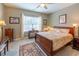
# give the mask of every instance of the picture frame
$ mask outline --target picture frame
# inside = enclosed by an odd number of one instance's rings
[[[60,15],[59,18],[59,24],[66,24],[67,20],[67,14],[62,14],[64,15]]]
[[[19,21],[19,17],[9,17],[9,23],[12,24],[19,24],[20,20]]]
[[[43,19],[43,24],[46,25],[47,25],[47,19]]]

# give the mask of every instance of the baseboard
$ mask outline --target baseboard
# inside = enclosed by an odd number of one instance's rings
[[[28,39],[28,37],[22,37],[14,39],[14,41],[16,41],[24,39]]]

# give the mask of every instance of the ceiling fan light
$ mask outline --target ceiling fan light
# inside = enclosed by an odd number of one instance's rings
[[[35,8],[43,7],[41,8],[48,9],[47,6],[47,4],[45,3],[43,3],[39,5]]]
[[[44,4],[40,4],[41,7],[44,7],[46,5]]]

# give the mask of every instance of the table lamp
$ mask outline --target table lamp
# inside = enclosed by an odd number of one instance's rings
[[[75,30],[77,26],[77,24],[73,24],[74,30],[74,35],[76,31],[77,30]],[[74,36],[75,38],[75,35]]]
[[[2,42],[3,38],[3,26],[5,26],[6,25],[4,20],[0,20],[0,35],[1,39],[0,37],[0,42]]]
[[[48,26],[42,30],[49,32],[47,31],[52,31],[54,29],[52,27]]]
[[[74,27],[78,26],[76,25],[78,24],[73,24]]]

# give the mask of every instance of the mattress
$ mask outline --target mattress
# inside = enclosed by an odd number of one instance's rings
[[[38,32],[40,33],[36,33],[52,41],[53,43],[52,42],[53,46],[52,44],[53,51],[55,51],[67,44],[68,42],[72,41],[73,37],[72,35],[68,33],[69,34],[61,33],[49,32]]]

